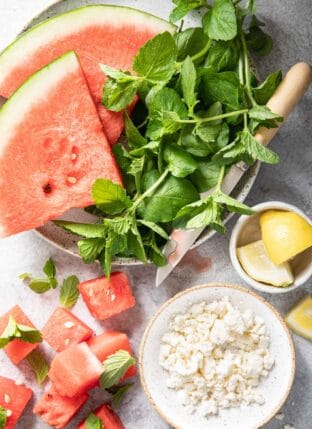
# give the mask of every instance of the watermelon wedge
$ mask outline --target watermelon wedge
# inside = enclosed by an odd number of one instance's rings
[[[79,62],[74,52],[69,52],[35,74],[19,88],[0,110],[0,236],[6,236],[40,226],[73,207],[82,207],[92,204],[91,187],[96,178],[105,177],[115,182],[121,183],[120,175],[110,148],[105,136]]]
[[[7,98],[32,74],[69,50],[74,50],[79,57],[94,100],[98,108],[105,132],[112,145],[118,138],[123,128],[123,118],[121,113],[107,112],[101,104],[102,89],[105,82],[105,77],[99,67],[98,63],[103,63],[112,67],[126,70],[130,69],[135,55],[141,46],[158,33],[166,31],[174,31],[175,27],[163,20],[156,17],[134,9],[123,7],[103,5],[93,5],[73,10],[43,22],[25,33],[9,46],[0,56],[0,95]]]

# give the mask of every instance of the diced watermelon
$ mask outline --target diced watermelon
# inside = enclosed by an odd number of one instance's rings
[[[94,100],[96,104],[103,123],[106,135],[111,143],[116,142],[123,128],[123,113],[112,112],[105,110],[101,103],[102,89],[106,79],[99,67],[99,63],[128,71],[132,65],[133,59],[140,47],[147,41],[158,33],[166,31],[175,31],[175,27],[166,21],[138,10],[122,7],[103,5],[94,5],[72,10],[42,23],[25,33],[0,54],[0,95],[7,97],[32,74],[69,50],[73,50],[78,54]],[[40,111],[45,112],[44,107]],[[76,105],[73,101],[72,106]]]
[[[31,398],[33,393],[32,390],[23,385],[19,385],[14,381],[8,378],[0,376],[0,406],[7,410],[8,415],[6,424],[4,429],[13,429],[23,412]]]
[[[79,62],[74,52],[69,52],[34,75],[18,89],[0,110],[0,236],[6,236],[43,225],[49,220],[54,219],[69,209],[75,207],[84,207],[92,204],[91,187],[96,178],[103,177],[121,184],[119,171],[106,138]]]
[[[89,346],[91,351],[96,355],[98,359],[102,362],[109,356],[120,350],[124,350],[128,351],[132,356],[133,354],[127,335],[121,332],[115,331],[107,331],[100,335],[96,336],[90,338],[87,343]],[[134,364],[126,373],[123,378],[123,380],[130,377],[136,375],[136,368]]]
[[[63,397],[58,394],[56,390],[52,386],[39,400],[36,404],[34,408],[33,412],[37,415],[46,423],[56,429],[60,429],[64,428],[67,424],[89,398],[89,394],[85,393],[80,396],[73,398]]]
[[[25,342],[18,340],[14,340],[4,347],[4,350],[12,362],[17,365],[35,349],[38,345],[38,343],[33,344]],[[16,305],[4,315],[0,317],[0,335],[3,333],[8,323],[10,315],[18,323],[29,327],[34,328],[33,324],[18,305]]]
[[[113,272],[109,279],[104,276],[86,281],[81,283],[78,287],[83,298],[89,310],[93,317],[100,320],[104,320],[110,317],[118,314],[134,306],[135,304],[135,299],[132,293],[127,276],[121,272]]]
[[[121,421],[119,417],[112,409],[109,405],[104,405],[94,411],[95,415],[100,418],[104,425],[103,424],[104,429],[124,429],[124,426]],[[85,422],[83,422],[76,428],[79,429],[87,429]]]
[[[103,365],[91,351],[86,343],[79,343],[81,344],[74,345],[59,353],[53,360],[48,374],[52,382],[54,387],[61,396],[71,397],[79,396],[95,386],[99,380],[103,372]]]
[[[93,333],[92,329],[90,328],[72,313],[68,310],[60,307],[55,310],[42,330],[42,334],[43,338],[55,351],[60,352],[72,345],[85,341],[91,337]]]

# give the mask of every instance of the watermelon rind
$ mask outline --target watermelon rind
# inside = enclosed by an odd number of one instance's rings
[[[118,28],[122,28],[123,24],[132,25],[148,29],[152,27],[158,32],[170,31],[172,33],[176,32],[176,27],[165,20],[145,12],[132,8],[120,6],[100,5],[90,5],[74,9],[46,20],[40,23],[29,30],[23,33],[4,50],[0,54],[0,87],[14,68],[24,61],[34,52],[41,47],[54,41],[56,33],[60,37],[76,33],[85,28],[107,23],[111,26]]]

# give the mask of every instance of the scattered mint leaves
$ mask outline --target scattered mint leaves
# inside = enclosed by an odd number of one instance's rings
[[[131,366],[135,365],[136,362],[135,358],[131,356],[128,352],[123,350],[120,350],[115,353],[111,355],[103,362],[104,372],[100,380],[100,386],[105,389],[111,388],[112,386],[116,385],[125,374]]]
[[[41,352],[37,350],[33,350],[26,358],[31,368],[35,375],[37,383],[39,385],[43,384],[46,379],[48,375],[49,367],[49,365],[45,358]]]
[[[24,342],[31,343],[38,343],[42,342],[42,337],[40,332],[34,328],[26,326],[21,324],[17,324],[13,317],[10,315],[8,323],[0,338],[0,348],[4,347],[12,341],[16,339]]]
[[[20,279],[27,282],[30,289],[39,294],[44,293],[51,289],[55,289],[58,283],[55,277],[56,273],[55,265],[53,260],[50,257],[46,262],[43,268],[43,271],[47,278],[37,278],[28,273],[24,273],[19,276]]]
[[[60,290],[60,302],[61,306],[65,308],[69,308],[73,307],[76,303],[79,297],[79,291],[77,287],[79,283],[79,279],[75,275],[71,275],[63,280],[63,283]]]
[[[85,425],[86,429],[105,429],[105,426],[102,420],[93,413],[90,413],[86,420],[85,421]]]

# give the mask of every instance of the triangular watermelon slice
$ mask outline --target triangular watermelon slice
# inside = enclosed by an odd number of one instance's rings
[[[97,177],[104,177],[121,184],[119,171],[106,138],[82,70],[74,52],[69,52],[35,74],[19,88],[0,110],[0,237],[37,227],[58,216],[73,207],[83,207],[92,204],[91,193],[92,184]]]
[[[123,118],[121,113],[109,112],[101,105],[102,89],[105,82],[105,77],[99,67],[99,63],[126,70],[131,69],[133,58],[143,44],[158,33],[166,31],[174,31],[175,27],[161,19],[137,10],[124,7],[101,5],[92,5],[73,10],[45,21],[22,35],[5,50],[0,55],[0,95],[7,98],[32,74],[66,52],[72,50],[76,52],[80,60],[94,100],[96,104],[108,139],[111,144],[116,142],[123,128]]]

